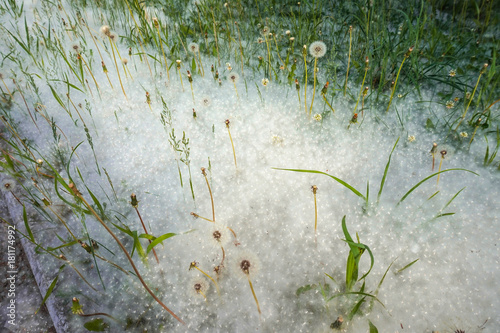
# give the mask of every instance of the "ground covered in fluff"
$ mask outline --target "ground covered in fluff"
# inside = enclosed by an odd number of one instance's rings
[[[92,214],[84,214],[85,206],[54,180],[56,174],[75,185],[108,226],[120,237],[151,290],[193,331],[219,332],[327,332],[340,315],[344,319],[340,330],[366,333],[370,321],[381,332],[479,331],[494,332],[500,324],[496,311],[500,306],[498,287],[500,175],[495,167],[484,167],[485,142],[468,145],[472,132],[454,136],[429,126],[429,119],[444,119],[449,111],[444,105],[432,103],[437,97],[434,89],[395,95],[386,114],[390,89],[385,99],[359,107],[357,122],[350,122],[361,84],[353,80],[346,85],[352,96],[343,97],[340,85],[328,88],[340,90],[326,102],[319,92],[329,78],[319,62],[315,101],[310,114],[305,112],[302,82],[299,96],[293,84],[288,86],[285,71],[269,78],[247,67],[241,71],[237,56],[223,60],[219,67],[217,56],[182,54],[182,85],[174,62],[167,77],[160,58],[147,64],[134,52],[118,78],[109,42],[98,33],[102,22],[89,11],[83,14],[99,42],[110,78],[101,70],[99,57],[88,32],[85,40],[59,28],[56,33],[69,61],[78,67],[74,44],[85,60],[93,62],[93,77],[85,75],[85,84],[76,89],[62,82],[51,81],[65,64],[63,57],[51,58],[49,51],[39,51],[48,71],[37,70],[30,57],[23,55],[26,66],[34,71],[32,86],[11,63],[2,63],[2,73],[16,73],[21,90],[6,80],[16,100],[2,105],[7,121],[3,122],[2,135],[32,159],[22,160],[34,170],[36,187],[30,177],[6,176],[16,187],[12,192],[24,201],[41,203],[28,213],[34,238],[47,249],[69,244],[53,252],[66,257],[71,264],[59,273],[59,281],[52,295],[66,314],[73,332],[92,319],[71,314],[72,298],[77,297],[85,313],[106,313],[116,319],[100,316],[112,331],[186,331],[185,327],[160,307],[144,289],[117,244]],[[350,288],[346,287],[346,264],[350,250],[342,226],[343,217],[351,238],[367,247],[360,258],[358,278],[370,273]],[[144,233],[137,209],[149,233],[155,237],[175,232],[147,255],[148,239],[133,237]],[[40,256],[51,282],[62,263],[48,254]],[[95,253],[109,261],[95,259],[75,242],[68,229],[82,242],[96,241]],[[32,157],[6,125],[13,124],[33,152]],[[28,13],[28,27],[37,22],[49,30],[48,21]],[[128,43],[116,42],[121,58],[128,55]],[[27,12],[42,8],[40,4],[25,4]],[[216,64],[221,82],[215,79],[210,65]],[[27,95],[31,117],[18,90]],[[433,176],[411,191],[412,187],[438,171],[449,170]],[[306,100],[309,108],[313,91],[311,83]],[[51,210],[41,207],[44,198],[50,201]],[[138,200],[137,208],[130,205],[133,192]],[[432,147],[437,142],[434,170]],[[118,36],[127,35],[116,26]],[[315,201],[317,213],[317,228],[315,232]],[[251,263],[246,272],[241,263]],[[185,69],[191,70],[192,85]],[[317,170],[328,175],[302,171]],[[22,219],[18,228],[25,231]],[[107,261],[115,262],[124,272]]]

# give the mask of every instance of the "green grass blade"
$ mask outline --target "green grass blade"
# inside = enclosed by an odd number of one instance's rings
[[[163,235],[158,237],[153,241],[150,243],[146,251],[147,254],[149,254],[152,249],[157,245],[165,240],[169,238],[178,235],[174,233],[167,233]]]
[[[417,262],[420,259],[416,259],[397,271],[396,274],[398,274],[405,270]]]
[[[378,330],[374,324],[369,320],[369,333],[378,333]]]
[[[410,189],[400,200],[397,204],[398,205],[403,201],[417,188],[426,181],[435,176],[442,173],[452,171],[464,171],[469,172],[477,176],[479,176],[480,175],[476,173],[467,169],[459,168],[451,168],[453,169],[448,169],[437,172],[425,178]]]
[[[388,161],[385,168],[383,177],[382,178],[379,191],[377,197],[377,204],[378,204],[384,187],[387,175],[391,161],[392,155],[400,139],[399,136],[393,147],[389,156]]]
[[[29,237],[33,244],[34,243],[35,243],[34,235],[33,234],[30,227],[28,222],[26,210],[25,205],[23,205],[23,218],[26,230],[27,230]]]
[[[361,198],[366,201],[366,197],[353,187],[344,181],[336,177],[326,173],[319,171],[313,170],[295,169],[275,168],[271,168],[277,170],[289,171],[307,173],[311,173],[322,174],[330,177],[353,192],[355,194]]]
[[[57,283],[59,274],[65,266],[65,264],[60,267],[58,272],[56,276],[50,285],[44,297],[40,306],[35,312],[36,315],[42,307],[50,296],[52,294],[53,290]]]

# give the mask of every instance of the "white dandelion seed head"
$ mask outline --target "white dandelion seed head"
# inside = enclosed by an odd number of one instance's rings
[[[6,177],[1,180],[0,185],[1,186],[0,190],[5,193],[10,192],[12,192],[16,187],[16,182],[13,178],[9,177]]]
[[[121,60],[124,65],[127,65],[129,60],[126,58],[122,58],[122,60]]]
[[[295,37],[290,37],[290,41],[294,41],[295,39]]]
[[[197,43],[191,42],[188,46],[189,51],[192,51],[190,52],[195,53],[199,51],[199,45]]]
[[[260,37],[258,38],[257,39],[257,43],[262,44],[264,41],[265,40],[261,37]]]
[[[100,29],[100,33],[105,36],[108,36],[110,34],[111,30],[110,26],[106,25],[102,25]]]
[[[236,73],[230,73],[228,76],[228,80],[234,83],[237,83],[239,79],[239,75]]]
[[[210,106],[211,104],[211,100],[208,96],[204,96],[203,98],[202,96],[202,105],[206,107]]]
[[[74,43],[72,44],[71,45],[71,51],[75,53],[75,54],[79,54],[81,50],[80,44],[78,43]]]
[[[264,26],[260,32],[261,35],[264,36],[268,35],[270,32],[270,28],[268,26]]]
[[[230,242],[231,238],[229,230],[226,225],[225,225],[221,223],[216,223],[211,229],[209,233],[209,237],[210,241],[214,248],[220,249],[220,248],[225,246]]]
[[[195,300],[202,300],[206,297],[202,296],[204,295],[206,296],[207,291],[208,291],[210,286],[207,280],[203,277],[196,277],[189,280],[187,292],[189,297]]]
[[[245,250],[240,251],[231,263],[231,269],[233,273],[240,278],[247,278],[253,279],[258,273],[260,269],[260,262],[256,255],[252,252]]]
[[[286,30],[285,34],[288,35],[290,35],[291,31],[290,33],[290,30]]]
[[[327,48],[325,44],[321,41],[316,41],[311,44],[309,48],[310,55],[316,58],[318,58],[322,57],[326,54]]]

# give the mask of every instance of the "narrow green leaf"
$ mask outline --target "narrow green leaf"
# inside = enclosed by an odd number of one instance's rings
[[[57,283],[59,274],[65,266],[65,264],[60,267],[58,272],[56,276],[50,285],[44,297],[40,306],[35,312],[36,315],[42,307],[50,296],[53,291],[53,290]]]
[[[469,172],[477,176],[479,176],[480,175],[476,173],[467,169],[459,168],[451,168],[453,169],[448,169],[437,172],[425,178],[418,183],[409,190],[400,200],[397,204],[398,205],[403,201],[417,188],[423,183],[433,177],[437,175],[445,172],[454,171],[464,171]]]
[[[27,230],[29,237],[33,244],[35,242],[34,236],[29,225],[27,217],[26,209],[24,203],[23,205],[23,218],[26,230]]]
[[[419,260],[419,258],[411,262],[402,268],[397,271],[396,274],[399,274],[400,273],[411,266]]]
[[[362,297],[360,301],[356,303],[356,304],[352,309],[347,318],[348,318],[349,322],[359,310],[360,306],[364,303],[365,299],[365,297]]]
[[[104,322],[102,318],[98,318],[94,319],[85,323],[84,326],[88,331],[95,331],[102,332],[106,330],[109,326],[108,324]]]
[[[384,187],[386,179],[390,164],[392,156],[393,153],[398,143],[400,138],[398,137],[392,149],[388,159],[381,182],[379,191],[377,197],[377,204],[378,204]]]
[[[311,284],[313,285],[306,285],[299,288],[298,288],[296,292],[296,296],[300,296],[299,295],[308,291],[316,288],[318,286],[315,284]]]
[[[158,237],[153,241],[149,245],[147,249],[147,253],[149,254],[149,253],[157,244],[161,243],[165,240],[176,235],[178,235],[174,233],[167,233],[163,235]]]
[[[369,333],[378,333],[378,330],[373,323],[369,320]]]
[[[361,198],[366,201],[366,200],[365,196],[360,193],[360,192],[350,185],[344,181],[336,177],[326,173],[319,171],[314,170],[294,169],[275,168],[271,168],[277,170],[289,171],[307,173],[313,173],[326,175],[326,176],[330,177],[342,185],[350,190],[355,194]]]

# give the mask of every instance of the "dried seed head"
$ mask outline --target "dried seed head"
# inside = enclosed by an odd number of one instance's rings
[[[188,49],[193,53],[199,52],[199,45],[196,43],[193,42],[188,45]]]
[[[126,58],[122,58],[122,60],[121,60],[123,64],[123,65],[127,66],[129,60]]]
[[[16,184],[14,179],[9,177],[5,177],[1,182],[1,191],[6,192],[11,192],[16,188]]]
[[[131,197],[131,199],[130,204],[133,206],[131,207],[137,208],[138,206],[139,201],[137,199],[135,194],[133,192],[130,197]]]
[[[237,83],[239,79],[239,75],[236,73],[230,73],[228,77],[228,81],[229,80],[233,83]]]
[[[210,285],[207,280],[203,277],[197,277],[192,279],[191,279],[188,284],[188,289],[187,291],[190,298],[200,300],[205,298],[208,290],[209,290]]]
[[[326,53],[327,49],[326,44],[320,41],[315,41],[317,42],[314,42],[310,45],[309,50],[310,54],[315,58],[319,58],[324,56]]]
[[[109,36],[109,35],[111,31],[110,29],[111,29],[108,25],[105,25],[101,26],[100,30],[101,34],[103,34],[105,36]]]
[[[252,253],[248,251],[241,251],[232,263],[232,268],[235,274],[242,278],[253,278],[258,272],[260,268],[260,263],[257,257]]]

